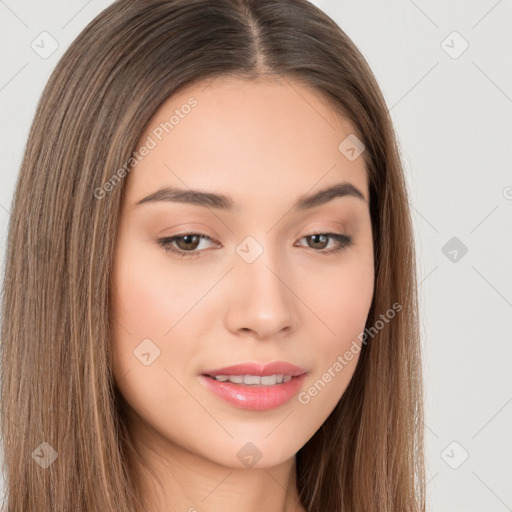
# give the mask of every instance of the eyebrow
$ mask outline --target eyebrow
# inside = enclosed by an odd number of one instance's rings
[[[168,186],[160,189],[135,203],[135,207],[143,204],[159,202],[170,202],[187,203],[205,207],[229,211],[233,211],[235,207],[233,200],[228,196],[220,194],[190,189],[182,189]],[[325,204],[338,197],[355,197],[367,202],[362,192],[349,182],[344,182],[328,187],[313,194],[301,196],[292,206],[292,210],[301,211],[309,209]]]

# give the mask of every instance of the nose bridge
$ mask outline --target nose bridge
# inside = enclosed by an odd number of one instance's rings
[[[249,236],[236,247],[237,257],[234,272],[234,288],[231,299],[229,316],[232,330],[248,329],[262,336],[270,336],[277,333],[283,329],[292,326],[293,319],[292,302],[293,295],[286,285],[287,274],[284,260],[276,250],[263,241],[259,241],[255,237]]]

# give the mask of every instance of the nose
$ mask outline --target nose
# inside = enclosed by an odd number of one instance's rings
[[[285,271],[283,265],[278,263],[277,259],[265,250],[255,262],[247,263],[242,260],[238,261],[233,270],[230,283],[228,308],[225,321],[228,329],[238,335],[253,337],[262,340],[285,336],[295,329],[298,316],[295,309],[297,300],[290,283],[291,279],[290,273]]]

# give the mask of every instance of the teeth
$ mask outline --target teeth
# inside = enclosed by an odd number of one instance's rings
[[[261,384],[262,377],[258,376],[250,375],[245,375],[243,378],[243,383],[247,385],[257,385]]]
[[[260,380],[260,383],[263,385],[275,385],[277,382],[277,376],[275,375],[271,375],[269,376],[262,376]],[[244,382],[246,383],[245,379]]]
[[[275,374],[267,376],[245,375],[218,375],[213,378],[219,381],[224,382],[228,381],[236,384],[255,385],[263,385],[269,386],[289,382],[293,375]]]

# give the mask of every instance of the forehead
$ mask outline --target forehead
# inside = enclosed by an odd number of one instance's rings
[[[368,198],[365,162],[362,156],[352,161],[340,151],[339,145],[355,131],[348,120],[341,118],[322,95],[290,78],[248,80],[232,77],[223,77],[194,84],[169,97],[155,113],[137,144],[137,149],[145,145],[152,147],[129,174],[126,198],[132,203],[166,185],[203,190],[220,191],[236,199],[236,206],[248,201],[263,202],[262,193],[283,203],[289,195],[290,201],[309,191],[343,181],[353,184]]]

